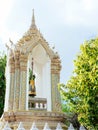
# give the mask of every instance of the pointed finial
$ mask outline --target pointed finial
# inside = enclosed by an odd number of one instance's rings
[[[74,128],[72,124],[70,124],[70,127],[69,125],[68,130],[74,130]]]
[[[18,127],[17,130],[25,130],[25,127],[24,129],[23,124],[24,123],[20,122]]]
[[[35,28],[36,27],[35,22],[34,10],[33,8],[33,12],[32,19],[31,28]]]
[[[7,121],[3,129],[4,130],[12,130],[9,126],[8,122]]]
[[[48,123],[45,123],[44,129],[42,130],[51,130],[49,127]]]
[[[32,23],[35,24],[35,19],[34,12],[34,8],[33,10],[33,14],[32,19]]]
[[[60,123],[58,123],[56,129],[57,130],[63,130]]]

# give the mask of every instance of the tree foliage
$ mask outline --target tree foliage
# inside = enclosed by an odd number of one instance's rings
[[[0,117],[2,115],[4,107],[4,103],[5,93],[5,85],[6,87],[5,82],[5,72],[6,60],[6,56],[4,55],[0,55]]]
[[[98,40],[97,38],[89,41],[86,41],[85,43],[81,45],[80,49],[80,53],[78,54],[77,58],[74,62],[74,66],[75,66],[74,70],[73,75],[70,79],[66,85],[62,84],[58,87],[60,87],[60,91],[63,98],[67,103],[68,108],[69,106],[69,111],[78,114],[78,118],[79,122],[87,128],[93,130],[97,130],[98,128]]]

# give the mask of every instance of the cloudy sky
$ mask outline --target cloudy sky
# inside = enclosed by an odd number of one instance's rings
[[[35,11],[36,24],[39,29],[40,27],[40,30],[44,37],[48,42],[50,45],[55,46],[55,51],[58,51],[60,55],[62,63],[61,80],[63,83],[67,82],[71,75],[72,75],[73,65],[73,61],[76,57],[77,53],[78,55],[80,45],[86,40],[88,40],[97,36],[98,36],[98,0],[0,0],[0,50],[6,50],[5,47],[5,43],[8,43],[10,37],[15,44],[17,42],[28,29],[31,23],[32,11],[33,8]]]

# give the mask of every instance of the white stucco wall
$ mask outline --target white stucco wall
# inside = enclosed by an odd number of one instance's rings
[[[43,67],[43,75],[42,73],[43,81],[42,79],[43,83],[43,97],[47,98],[47,110],[50,111],[51,111],[51,78],[50,69],[51,71],[50,66],[50,61],[48,61]]]
[[[30,61],[28,59],[27,66],[27,81],[26,86],[27,84],[26,91],[26,95],[27,93],[26,98],[26,110],[28,110],[28,97],[29,85],[29,71]]]
[[[7,54],[7,61],[5,73],[6,81],[6,87],[5,98],[4,111],[8,111],[8,106],[9,98],[10,84],[10,79],[9,66],[9,62],[8,64],[9,60],[9,54]]]

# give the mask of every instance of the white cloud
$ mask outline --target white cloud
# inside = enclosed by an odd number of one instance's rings
[[[7,40],[8,42],[8,40],[10,36],[10,33],[13,37],[14,33],[10,32],[7,28],[7,20],[10,14],[10,12],[12,8],[14,1],[15,0],[0,0],[0,38],[2,42],[1,44],[4,44]]]
[[[1,26],[5,24],[11,10],[13,3],[14,0],[0,0],[0,26]]]
[[[95,0],[83,0],[83,5],[85,10],[88,11],[92,11],[94,7],[94,3],[93,5],[94,1]]]
[[[0,37],[1,35],[2,44],[3,44],[7,43],[8,44],[7,42],[9,42],[9,37],[15,44],[16,42],[19,37],[18,33],[16,32],[12,32],[8,30],[6,29],[8,28],[3,28],[2,32],[0,32],[1,33]]]
[[[59,10],[56,10],[60,13],[58,13],[62,20],[65,24],[72,25],[72,26],[75,25],[92,26],[94,26],[98,25],[98,0],[80,0],[82,1],[76,0],[57,0],[57,7],[55,7]]]
[[[49,0],[45,1],[45,3],[48,7],[49,11],[52,12],[53,12],[53,17],[52,15],[48,16],[50,17],[49,20],[52,16],[54,19],[54,14],[55,14],[56,18],[60,19],[56,22],[59,22],[58,24],[65,24],[71,26],[77,26],[77,25],[81,26],[85,26],[94,27],[98,26],[98,20],[97,16],[98,12],[98,0],[53,0]],[[19,39],[19,35],[17,32],[12,32],[8,29],[7,24],[7,20],[12,10],[13,5],[15,0],[0,0],[0,38],[3,42],[4,43],[8,41],[9,37],[15,42]],[[38,8],[38,1],[36,1],[36,4]],[[21,30],[19,30],[19,34],[20,33]],[[20,2],[24,2],[23,0]],[[12,20],[13,20],[12,16],[11,19]],[[19,21],[22,22],[23,24],[23,21]],[[19,14],[18,14],[16,15],[21,15]],[[47,14],[47,9],[46,12]],[[43,8],[42,6],[41,8]],[[50,10],[51,7],[51,11]],[[26,8],[25,10],[27,10]],[[58,23],[54,23],[56,24]],[[19,9],[20,11],[20,8]]]

